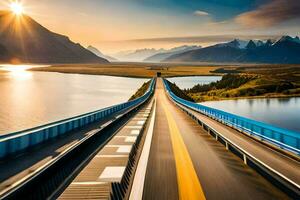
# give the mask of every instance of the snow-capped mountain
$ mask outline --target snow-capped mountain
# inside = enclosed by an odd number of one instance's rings
[[[219,44],[196,50],[194,50],[179,54],[171,56],[164,60],[166,62],[217,62],[240,63],[277,63],[296,64],[300,64],[300,42],[299,37],[282,36],[281,38],[274,42],[270,39],[264,42],[259,40],[249,40],[245,47],[245,42],[242,42],[236,39],[230,42],[226,43]]]

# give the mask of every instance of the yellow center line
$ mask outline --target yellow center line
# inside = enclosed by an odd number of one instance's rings
[[[167,108],[165,104],[163,104],[164,111],[165,111],[169,127],[171,138],[172,145],[174,154],[176,167],[177,177],[179,193],[179,199],[196,200],[204,200],[206,199],[200,183],[187,149],[185,145],[179,130],[175,121],[171,113]]]

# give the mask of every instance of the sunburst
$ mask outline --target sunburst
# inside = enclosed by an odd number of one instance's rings
[[[24,10],[24,9],[21,3],[17,1],[13,1],[15,2],[11,2],[10,7],[11,11],[16,15],[18,15],[18,16],[23,14]]]

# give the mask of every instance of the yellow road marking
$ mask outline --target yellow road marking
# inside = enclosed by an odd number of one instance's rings
[[[179,199],[194,200],[204,200],[206,199],[200,183],[187,149],[185,145],[181,135],[174,119],[171,113],[163,103],[164,112],[165,111],[169,127],[171,138],[172,145],[174,154],[176,167],[177,177],[179,193]]]

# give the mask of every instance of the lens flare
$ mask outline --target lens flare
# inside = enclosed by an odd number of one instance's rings
[[[15,15],[22,15],[24,11],[22,4],[18,2],[13,2],[10,4],[10,8]]]

